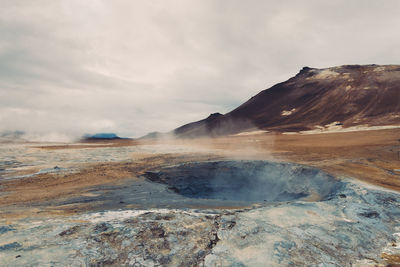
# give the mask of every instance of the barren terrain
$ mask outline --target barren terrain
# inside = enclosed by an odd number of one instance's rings
[[[147,171],[165,166],[188,162],[223,159],[248,159],[286,161],[317,167],[339,178],[349,177],[400,192],[400,129],[337,133],[304,135],[305,134],[293,134],[259,133],[227,137],[180,140],[168,139],[156,142],[151,140],[137,141],[126,141],[100,142],[89,144],[33,146],[33,149],[47,151],[93,149],[108,147],[138,146],[151,145],[183,146],[188,149],[181,153],[169,152],[144,153],[142,152],[132,153],[132,159],[123,161],[80,164],[77,171],[70,173],[44,173],[22,179],[0,180],[1,189],[0,202],[3,212],[0,216],[9,218],[13,216],[49,211],[59,214],[76,211],[82,208],[86,210],[90,208],[86,203],[78,203],[73,206],[53,207],[47,207],[42,210],[32,210],[32,206],[44,207],[39,203],[53,203],[58,199],[62,199],[84,195],[90,195],[87,191],[95,186],[122,183],[127,180],[136,179]],[[36,172],[37,168],[22,170],[25,175],[30,172]]]
[[[236,264],[255,266],[267,262],[284,266],[312,264],[327,266],[331,263],[341,266],[397,266],[400,253],[398,235],[400,176],[400,129],[378,130],[308,134],[295,133],[287,134],[258,131],[216,138],[94,141],[89,143],[59,144],[34,143],[2,144],[3,159],[0,184],[0,259],[8,266],[45,265],[51,262],[59,265],[162,266],[228,266]]]

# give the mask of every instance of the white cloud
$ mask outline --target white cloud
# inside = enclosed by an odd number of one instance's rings
[[[375,63],[380,64],[399,63],[400,57],[399,47],[400,41],[396,26],[400,24],[400,2],[395,0],[371,1],[362,0],[346,1],[263,1],[259,0],[243,1],[192,1],[174,0],[168,1],[92,0],[88,1],[72,0],[59,1],[43,0],[32,1],[2,0],[0,14],[0,130],[21,130],[37,132],[57,132],[71,136],[104,129],[126,136],[139,136],[151,131],[168,131],[184,123],[203,118],[214,112],[228,112],[261,90],[292,76],[303,66],[322,67],[355,63],[360,64]]]

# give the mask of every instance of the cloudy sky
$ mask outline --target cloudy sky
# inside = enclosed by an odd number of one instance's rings
[[[400,60],[400,1],[337,0],[333,1],[309,0],[276,1],[208,0],[155,1],[113,0],[59,0],[0,0],[0,132],[8,130],[22,130],[29,133],[74,136],[98,132],[115,132],[122,136],[138,137],[152,131],[168,131],[182,124],[203,118],[214,112],[226,113],[260,91],[295,75],[303,66],[324,67],[347,64],[398,64]]]

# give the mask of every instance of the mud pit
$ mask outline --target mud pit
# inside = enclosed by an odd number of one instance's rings
[[[337,192],[342,183],[331,176],[317,169],[295,164],[264,161],[219,161],[215,162],[207,162],[191,163],[165,168],[156,172],[146,172],[146,178],[151,181],[167,185],[169,189],[177,193],[186,197],[198,199],[212,199],[241,202],[259,203],[272,202],[282,202],[298,200],[304,200],[313,201],[326,199]]]
[[[89,178],[110,177],[101,181],[114,181],[110,183],[95,183],[90,187],[84,187],[83,194],[57,198],[46,203],[28,203],[27,207],[36,209],[35,216],[30,217],[0,220],[0,266],[214,266],[396,266],[400,252],[400,195],[396,192],[362,183],[350,178],[342,177],[340,181],[318,169],[297,164],[265,161],[241,161],[211,156],[207,155],[190,158],[185,154],[176,158],[163,156],[163,161],[158,161],[158,157],[139,162],[100,165]],[[122,157],[133,150],[110,153],[109,149],[99,148],[97,152],[84,151],[82,159],[92,152],[100,158],[113,157]],[[41,212],[39,208],[58,209],[60,206],[78,211],[61,217]],[[68,181],[84,181],[77,173],[70,177],[51,173],[47,175],[61,183]],[[116,180],[113,173],[122,170],[133,177]],[[32,176],[28,181],[42,185],[40,177]],[[56,160],[51,166],[67,167]]]

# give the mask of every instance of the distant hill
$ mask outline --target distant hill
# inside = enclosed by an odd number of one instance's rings
[[[6,131],[0,132],[0,143],[17,142],[23,142],[28,141],[24,139],[25,132],[16,130],[18,131]]]
[[[0,132],[0,137],[3,138],[17,139],[21,139],[25,134],[25,132],[24,131],[20,131],[16,130],[18,131],[6,131]]]
[[[154,139],[161,138],[167,135],[167,134],[159,132],[153,132],[149,133],[139,139]]]
[[[237,108],[224,115],[217,113],[211,114],[208,118],[181,126],[172,132],[178,137],[187,138],[205,136],[217,136],[237,133],[254,129],[258,129],[282,132],[310,130],[328,125],[339,125],[344,128],[359,125],[379,126],[386,125],[400,125],[400,65],[345,65],[343,66],[321,69],[305,67],[295,76],[286,81],[275,85],[268,89],[262,91]]]
[[[104,140],[111,140],[126,139],[130,139],[128,138],[122,138],[117,135],[114,133],[97,133],[93,135],[86,134],[82,139],[85,141],[89,141]]]

